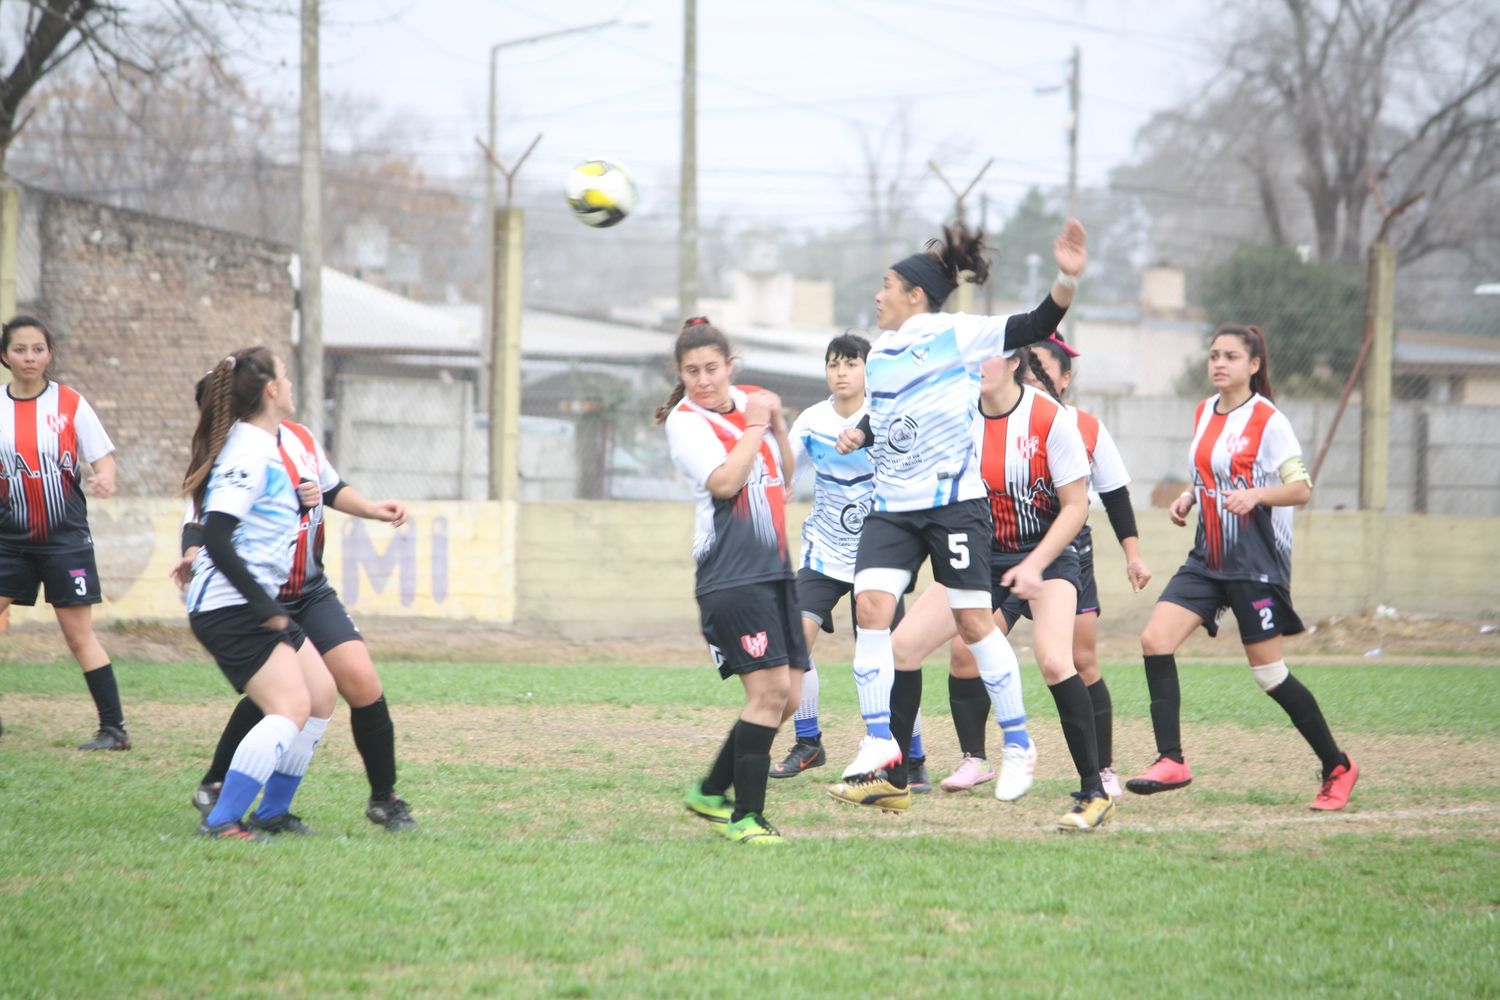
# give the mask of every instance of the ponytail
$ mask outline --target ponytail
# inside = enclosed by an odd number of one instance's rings
[[[224,445],[234,421],[254,417],[264,405],[263,388],[275,378],[275,358],[264,346],[236,351],[218,363],[199,383],[198,401],[200,416],[193,436],[189,466],[183,482],[182,493],[192,499],[195,519],[200,517],[213,464]]]
[[[1018,353],[1032,375],[1041,386],[1054,400],[1061,402],[1061,393],[1055,385],[1041,362],[1032,349],[1030,347],[1021,349]],[[1017,366],[1015,378],[1018,384],[1023,384],[1020,366]]]
[[[727,362],[732,361],[732,351],[727,337],[706,318],[700,316],[687,319],[674,345],[674,372],[680,371],[682,358],[691,351],[706,347],[716,349]],[[666,419],[687,394],[685,386],[679,375],[665,402],[655,410],[655,420],[658,425],[665,423]]]

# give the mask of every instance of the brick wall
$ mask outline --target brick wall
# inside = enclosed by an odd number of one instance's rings
[[[25,188],[22,193],[21,280],[18,284],[18,311],[46,317],[59,340],[50,375],[80,391],[95,408],[117,448],[120,488],[123,495],[165,496],[177,490],[186,467],[196,414],[191,393],[198,376],[235,348],[264,344],[292,365],[293,290],[288,268],[291,249],[256,239]]]

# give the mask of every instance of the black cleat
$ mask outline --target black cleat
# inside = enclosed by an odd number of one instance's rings
[[[769,772],[770,778],[790,778],[810,769],[826,764],[826,754],[820,740],[799,737],[781,762],[772,766]]]
[[[231,820],[221,824],[211,826],[205,821],[201,822],[196,832],[197,836],[214,839],[231,840],[239,840],[251,842],[261,842],[262,838],[251,831],[239,820]]]
[[[923,794],[932,792],[933,786],[925,766],[926,757],[913,757],[908,760],[907,768],[908,786],[913,794]]]
[[[123,728],[111,726],[101,726],[92,739],[79,745],[78,750],[91,750],[126,751],[132,748],[129,736]]]
[[[252,831],[260,834],[279,835],[288,834],[308,836],[314,835],[315,831],[304,823],[295,815],[288,812],[268,819],[252,814],[244,825]]]
[[[398,833],[417,829],[417,825],[411,816],[408,804],[393,793],[388,800],[378,802],[372,799],[367,805],[365,814],[372,823],[383,827],[389,832]]]
[[[192,794],[190,801],[193,806],[206,819],[216,804],[222,789],[222,782],[200,784]]]

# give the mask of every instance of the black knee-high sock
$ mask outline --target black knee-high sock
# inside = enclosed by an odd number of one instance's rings
[[[960,747],[962,753],[979,758],[986,757],[986,730],[991,710],[991,702],[981,677],[959,678],[949,674],[948,683],[951,712]]]
[[[749,813],[764,813],[766,789],[769,775],[770,753],[777,730],[776,728],[748,722],[742,719],[736,723],[734,735],[735,752],[734,769],[735,809],[730,820],[735,823]]]
[[[124,723],[122,707],[116,679],[112,669],[112,664],[107,663],[102,667],[84,672],[84,677],[98,714],[99,725],[123,729]]]
[[[1092,705],[1099,766],[1103,768],[1112,767],[1112,700],[1108,687],[1102,677],[1087,688]]]
[[[704,795],[723,795],[735,782],[736,735],[738,728],[737,724],[730,730],[707,775],[701,783],[701,789]]]
[[[395,793],[396,769],[394,743],[394,728],[384,695],[366,707],[351,708],[350,717],[353,740],[363,761],[371,791],[371,800],[386,801]]]
[[[202,780],[201,784],[217,784],[223,782],[228,771],[234,754],[240,743],[250,731],[263,719],[264,715],[248,696],[242,698],[236,705],[221,734],[210,766]]]
[[[1150,711],[1159,756],[1168,757],[1178,762],[1183,762],[1180,728],[1180,690],[1174,654],[1144,656],[1146,679],[1151,700]]]
[[[1057,707],[1064,736],[1080,778],[1081,792],[1089,793],[1102,791],[1094,732],[1092,703],[1082,679],[1076,675],[1048,686]]]
[[[908,785],[906,763],[909,758],[916,716],[920,708],[922,691],[922,673],[920,669],[910,671],[896,670],[891,695],[891,729],[900,749],[902,764],[887,769],[887,779],[895,788],[904,788]]]
[[[1284,681],[1268,693],[1285,711],[1293,723],[1320,759],[1325,779],[1336,766],[1347,763],[1347,759],[1336,744],[1314,695],[1295,676],[1288,674]]]

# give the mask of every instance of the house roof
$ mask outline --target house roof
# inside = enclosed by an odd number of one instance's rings
[[[1422,370],[1436,373],[1471,374],[1478,370],[1488,373],[1500,371],[1500,338],[1403,329],[1397,332],[1394,348],[1394,363],[1404,370]]]

